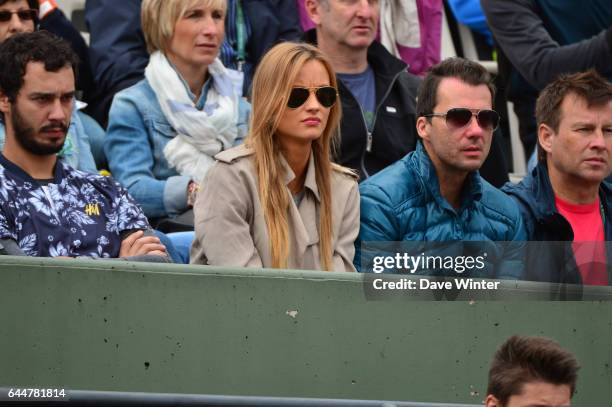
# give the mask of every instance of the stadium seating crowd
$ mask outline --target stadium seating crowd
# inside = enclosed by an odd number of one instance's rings
[[[552,1],[505,1],[303,0],[270,1],[226,0],[89,0],[74,11],[74,2],[49,0],[0,0],[0,55],[9,60],[37,32],[48,32],[70,45],[76,63],[52,68],[51,56],[24,52],[23,72],[2,72],[0,87],[0,146],[4,145],[0,165],[0,241],[10,254],[78,257],[83,254],[77,225],[119,222],[111,212],[101,221],[91,217],[99,203],[75,204],[57,216],[80,221],[58,225],[74,231],[64,239],[65,251],[45,242],[28,240],[28,230],[51,220],[57,197],[45,195],[57,179],[39,176],[36,159],[51,163],[45,173],[66,165],[65,174],[109,174],[146,220],[134,217],[135,225],[112,226],[119,243],[111,252],[91,250],[90,257],[123,257],[120,245],[141,229],[165,249],[151,248],[180,263],[308,269],[373,271],[361,263],[363,242],[421,241],[425,242],[516,241],[527,254],[533,241],[566,241],[562,267],[553,258],[524,263],[508,275],[492,269],[483,276],[611,286],[608,241],[612,239],[611,189],[605,180],[612,169],[612,10],[605,1],[571,2],[562,10]],[[514,102],[525,156],[537,155],[535,168],[525,175],[516,167],[510,175],[512,127],[498,112],[506,112],[506,100]],[[27,74],[42,61],[48,75],[75,66],[69,104],[59,89],[46,89]],[[478,60],[464,48],[467,34],[480,39],[498,64]],[[27,195],[43,193],[44,209],[8,202],[12,187]],[[45,101],[35,116],[26,106],[44,93]],[[57,150],[44,148],[57,133],[63,133]],[[29,210],[33,224],[26,228],[23,217]],[[14,180],[27,175],[24,186]],[[29,96],[24,89],[39,86]]]

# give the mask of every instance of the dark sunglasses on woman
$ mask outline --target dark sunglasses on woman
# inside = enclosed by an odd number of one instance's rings
[[[13,14],[17,14],[21,21],[35,21],[37,17],[37,11],[32,9],[28,9],[26,10],[22,10],[14,11],[4,10],[0,11],[0,22],[7,22],[11,20]]]
[[[288,107],[294,109],[303,105],[308,99],[313,90],[318,101],[323,107],[328,108],[332,107],[335,103],[337,98],[337,91],[334,87],[328,86],[324,86],[322,87],[313,87],[309,88],[305,87],[293,87],[289,96],[287,104]]]
[[[481,128],[488,131],[494,131],[498,127],[500,118],[499,114],[493,110],[487,109],[477,110],[479,109],[457,108],[453,108],[444,113],[434,113],[422,115],[425,117],[445,117],[447,127],[450,129],[457,129],[467,126],[471,121],[473,116],[475,116],[478,123]]]

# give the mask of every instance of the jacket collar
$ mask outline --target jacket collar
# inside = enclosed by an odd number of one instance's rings
[[[318,188],[316,181],[316,172],[315,167],[314,156],[311,152],[307,169],[307,172],[305,180],[304,187],[310,190],[314,195],[319,202],[320,198]],[[291,168],[284,157],[281,153],[281,163],[285,170],[285,176],[284,178],[286,186],[295,178],[295,175]]]
[[[236,159],[254,154],[253,148],[248,147],[244,144],[243,144],[221,152],[215,155],[215,159],[227,163],[231,163]],[[320,197],[316,180],[316,173],[314,156],[311,152],[307,169],[307,173],[304,187],[310,189],[318,201],[320,201]],[[281,165],[285,171],[284,178],[285,184],[287,185],[296,177],[282,153],[280,156]]]
[[[33,177],[20,167],[8,159],[0,152],[0,165],[4,167],[6,171],[10,173],[13,177],[17,178],[22,182],[30,182],[36,184],[40,181],[33,178]],[[59,184],[64,177],[64,169],[60,162],[60,159],[57,159],[53,171],[53,183]]]
[[[291,250],[294,255],[296,264],[289,266],[298,267],[303,264],[304,255],[308,247],[313,245],[319,242],[318,222],[309,220],[318,219],[318,211],[316,201],[305,195],[299,206],[292,203],[289,207],[289,225],[294,237],[294,245]],[[317,201],[320,202],[320,198],[316,181],[316,177],[314,160],[314,156],[311,152],[308,165],[304,188],[310,190]],[[287,186],[296,176],[281,153],[281,163],[285,170],[284,180]]]
[[[530,175],[522,182],[528,191],[535,203],[534,208],[534,214],[538,220],[542,220],[554,214],[558,213],[555,203],[555,197],[546,164],[545,162],[540,162],[532,171]],[[607,216],[612,213],[612,185],[605,181],[600,184],[599,192],[599,196],[605,212]]]
[[[535,204],[533,205],[534,215],[538,221],[543,221],[558,213],[555,203],[555,197],[548,173],[546,163],[541,160],[536,167],[532,170],[530,187]]]
[[[531,206],[536,219],[541,222],[546,222],[559,213],[555,204],[555,197],[548,173],[546,162],[540,161],[537,166],[533,169],[529,177],[523,182],[532,196],[533,202]],[[606,239],[612,238],[612,228],[605,226],[612,221],[612,185],[604,180],[599,187],[599,197],[604,213],[605,220],[604,227],[606,230]]]
[[[404,71],[408,68],[407,64],[398,58],[394,57],[382,44],[375,40],[368,48],[367,57],[368,62],[377,76],[382,76],[392,78],[400,72]],[[313,45],[317,46],[317,36],[316,29],[314,28],[305,32],[303,37],[305,41]]]
[[[599,193],[600,201],[603,205],[604,217],[603,221],[604,225],[605,237],[606,241],[612,240],[612,221],[612,185],[605,180],[600,185]],[[612,283],[612,279],[610,282]]]
[[[438,177],[434,166],[424,147],[422,142],[418,140],[414,155],[417,172],[421,178],[425,187],[434,198],[439,205],[445,207],[455,210],[442,196],[440,192],[440,187]],[[475,202],[480,200],[482,196],[483,186],[482,181],[479,175],[478,171],[472,171],[466,178],[462,192],[461,206],[460,211],[466,208]]]

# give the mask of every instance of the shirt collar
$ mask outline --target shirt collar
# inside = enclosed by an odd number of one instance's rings
[[[314,156],[311,152],[307,169],[307,172],[305,180],[304,187],[309,189],[314,195],[318,201],[320,201],[320,197],[316,180],[316,173]],[[284,177],[285,183],[287,186],[295,177],[294,173],[283,155],[281,153],[281,163],[286,172]]]
[[[24,181],[38,183],[38,180],[33,178],[24,170],[16,164],[9,160],[0,152],[0,164],[14,177]],[[54,174],[54,183],[59,184],[62,178],[62,172],[63,168],[60,162],[59,157],[56,161],[53,172]]]

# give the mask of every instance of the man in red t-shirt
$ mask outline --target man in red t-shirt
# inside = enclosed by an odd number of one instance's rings
[[[612,285],[612,280],[607,262],[606,242],[612,239],[612,187],[603,180],[612,172],[612,85],[593,70],[583,73],[562,76],[547,86],[541,93],[537,101],[536,114],[538,125],[538,166],[519,185],[507,185],[502,189],[517,201],[525,222],[529,240],[546,241],[573,241],[572,248],[578,274],[573,276],[561,273],[570,273],[566,269],[562,272],[556,266],[552,254],[540,251],[530,273],[531,279],[547,281],[581,283],[592,285]]]

